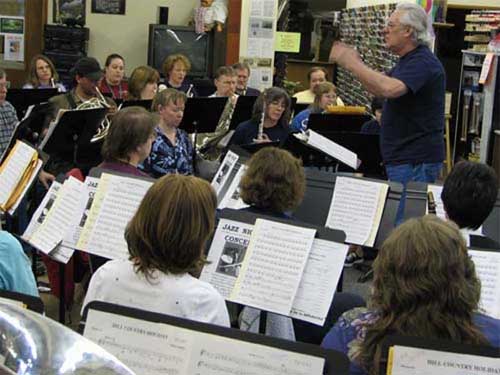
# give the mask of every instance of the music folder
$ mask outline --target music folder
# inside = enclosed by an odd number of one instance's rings
[[[256,96],[239,96],[233,113],[231,119],[229,130],[234,130],[239,124],[252,118],[253,109],[255,102],[257,98]]]
[[[110,352],[136,373],[144,375],[166,373],[174,373],[182,375],[195,374],[247,374],[281,374],[292,373],[296,375],[348,375],[349,362],[346,356],[342,353],[299,342],[288,341],[238,330],[133,308],[99,301],[92,301],[85,308],[79,331],[86,337]]]
[[[57,88],[35,89],[19,89],[13,88],[8,90],[6,100],[12,104],[16,109],[17,114],[18,118],[22,118],[24,112],[29,106],[38,104],[46,102],[52,97],[58,95],[59,93]]]
[[[195,97],[186,99],[184,115],[179,127],[188,133],[211,133],[215,131],[225,107],[228,99],[227,97]]]
[[[60,117],[58,121],[50,125],[48,132],[40,146],[44,151],[50,155],[56,155],[66,161],[72,161],[77,166],[94,166],[100,163],[101,159],[101,148],[102,142],[91,143],[92,138],[96,133],[98,128],[104,119],[107,112],[107,108],[98,108],[94,109],[74,110],[66,110]]]

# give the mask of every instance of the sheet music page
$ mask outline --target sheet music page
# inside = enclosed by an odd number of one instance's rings
[[[388,185],[384,183],[380,183],[353,178],[340,176],[336,178],[335,188],[326,224],[327,227],[344,231],[346,234],[346,242],[359,245],[373,246],[375,240],[382,216],[388,191]]]
[[[13,205],[8,211],[9,215],[14,215],[14,214],[23,198],[24,198],[26,194],[34,182],[35,179],[37,178],[40,171],[43,165],[43,161],[40,159],[38,159],[35,167],[32,174],[29,179],[27,183],[24,187],[22,192],[17,200]]]
[[[46,217],[49,211],[53,205],[57,197],[58,192],[62,184],[56,181],[53,181],[49,189],[38,207],[32,217],[31,220],[22,236],[23,240],[28,241],[31,237],[37,228],[42,224]]]
[[[12,155],[5,160],[0,169],[0,205],[3,205],[11,195],[20,181],[25,171],[29,165],[37,151],[23,142],[17,141],[15,146],[11,151]]]
[[[278,348],[248,342],[200,332],[193,332],[196,338],[193,342],[187,375],[275,375],[279,374],[294,375],[322,375],[325,363],[325,358],[293,352]]]
[[[215,191],[217,196],[218,196],[223,187],[232,171],[235,165],[239,158],[237,154],[231,151],[228,151],[222,163],[212,181],[211,184]]]
[[[102,203],[106,194],[108,185],[111,178],[111,174],[103,173],[100,178],[97,190],[96,191],[89,211],[80,234],[80,238],[79,238],[77,243],[76,248],[83,251],[87,251],[87,245],[94,226],[100,211]]]
[[[232,293],[230,299],[235,302],[284,315],[289,315],[312,245],[317,230],[257,218],[251,237],[244,262]]]
[[[230,208],[233,209],[240,209],[245,208],[250,206],[244,203],[240,196],[240,191],[239,184],[243,175],[247,169],[246,165],[241,165],[240,169],[239,169],[231,183],[225,195],[218,206],[218,209]]]
[[[87,176],[84,183],[85,189],[85,193],[81,194],[79,204],[78,212],[82,214],[76,215],[72,218],[74,219],[70,226],[70,230],[66,234],[65,238],[63,240],[62,246],[70,248],[75,249],[88,216],[93,202],[95,193],[97,189],[99,182],[99,178],[95,177]]]
[[[500,320],[500,252],[492,251],[482,251],[470,249],[468,252],[471,257],[475,265],[477,275],[481,282],[481,290],[480,307],[484,310],[485,314]]]
[[[137,374],[146,375],[169,374],[189,374],[186,370],[189,360],[189,355],[194,337],[191,331],[163,324],[151,322],[90,309],[88,315],[83,335],[115,356]]]
[[[68,230],[74,216],[78,214],[78,206],[81,194],[85,193],[84,188],[84,184],[78,180],[70,176],[64,183],[60,189],[54,202],[42,224],[37,229],[30,238],[29,243],[44,253],[53,256],[57,260],[67,261],[71,254],[63,253],[59,248],[59,251],[51,254],[61,242]]]
[[[245,257],[251,234],[253,229],[253,225],[226,219],[221,219],[219,223],[210,247],[207,259],[210,263],[205,265],[199,279],[210,283],[225,299],[229,298],[240,272],[241,267]]]
[[[308,144],[322,151],[336,159],[340,161],[354,169],[358,169],[358,158],[356,154],[348,149],[334,142],[314,131],[310,129],[308,131]]]
[[[153,183],[152,181],[134,178],[112,175],[108,183],[107,190],[94,226],[88,240],[86,251],[110,259],[128,259],[129,254],[126,242],[124,236],[126,226],[133,217],[146,193]]]
[[[496,358],[446,352],[409,347],[398,346],[394,346],[392,350],[392,375],[475,375],[496,374],[500,373],[500,360]]]
[[[315,238],[313,242],[312,248],[296,295],[293,304],[290,317],[295,318],[319,325],[323,325],[327,316],[332,301],[344,266],[345,259],[348,249],[348,245]]]

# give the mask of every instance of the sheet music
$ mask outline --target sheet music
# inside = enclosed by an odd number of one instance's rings
[[[310,129],[308,131],[308,139],[307,143],[312,146],[322,151],[328,155],[340,161],[354,169],[358,169],[358,158],[356,154],[348,149],[334,142],[314,131]]]
[[[392,375],[475,375],[496,374],[500,373],[500,360],[495,358],[465,354],[454,353],[409,347],[397,346],[392,347]]]
[[[63,184],[58,193],[55,201],[42,224],[37,229],[30,238],[29,243],[44,253],[49,255],[58,261],[67,262],[72,254],[72,250],[55,249],[62,241],[67,231],[69,230],[72,219],[75,215],[79,215],[78,208],[80,197],[84,192],[84,184],[78,180],[70,176]]]
[[[240,209],[245,208],[250,206],[244,203],[240,196],[240,190],[239,186],[241,179],[247,168],[246,165],[241,165],[240,169],[239,169],[231,183],[223,198],[219,204],[218,209],[230,208],[233,209]]]
[[[359,245],[373,246],[379,228],[388,191],[388,185],[384,183],[380,183],[353,178],[339,176],[336,180],[334,192],[326,224],[327,227],[344,231],[347,237],[346,242]]]
[[[221,219],[216,230],[207,258],[210,263],[205,265],[200,276],[200,280],[206,281],[216,288],[225,299],[229,298],[234,287],[242,265],[250,239],[251,234],[253,229],[253,225],[226,219]]]
[[[57,197],[58,192],[62,184],[56,181],[53,181],[49,189],[38,207],[32,217],[31,220],[22,236],[23,240],[28,241],[31,237],[35,231],[43,222]]]
[[[320,239],[314,239],[311,251],[308,258],[304,272],[295,297],[290,315],[290,317],[304,320],[317,325],[323,325],[327,315],[343,269],[348,249],[347,245]]]
[[[34,182],[35,179],[37,178],[40,171],[43,165],[43,161],[40,159],[38,159],[35,167],[32,174],[29,179],[27,183],[24,187],[23,190],[16,201],[8,211],[9,215],[14,215],[14,214],[18,207],[20,203]]]
[[[485,314],[500,320],[500,252],[492,251],[482,251],[470,249],[468,252],[472,259],[475,265],[477,275],[481,282],[481,291],[480,306],[485,312]]]
[[[285,315],[289,315],[315,236],[316,230],[257,218],[247,250],[246,258],[230,298],[232,301],[265,310]]]
[[[86,251],[110,259],[128,259],[129,254],[126,242],[124,236],[126,226],[133,217],[143,198],[147,191],[153,183],[152,181],[134,178],[111,175],[101,207],[94,226],[88,240]]]
[[[228,151],[222,163],[212,181],[211,184],[215,191],[217,196],[219,196],[219,194],[231,173],[235,165],[239,158],[237,154],[231,151]]]
[[[16,146],[11,150],[12,156],[5,160],[0,171],[0,205],[5,204],[17,186],[37,151],[23,142],[17,141]]]
[[[289,351],[282,349],[225,337],[214,334],[201,332],[162,323],[155,323],[90,309],[84,331],[84,336],[103,347],[138,374],[221,375],[274,375],[278,374],[297,375],[322,375],[325,363],[323,358]]]
[[[89,311],[83,335],[115,356],[137,374],[146,375],[169,374],[187,374],[186,369],[189,359],[189,354],[193,338],[186,330],[180,329],[177,333],[175,328],[170,326],[94,310]]]

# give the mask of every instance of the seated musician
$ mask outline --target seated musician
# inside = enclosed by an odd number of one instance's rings
[[[126,98],[128,94],[128,84],[126,80],[124,80],[124,73],[125,65],[123,57],[118,54],[114,53],[107,56],[105,63],[104,76],[100,81],[98,87],[102,94],[112,97],[114,99],[118,99],[122,100]]]
[[[323,67],[318,66],[310,68],[310,69],[307,75],[307,79],[309,84],[309,88],[303,91],[294,94],[293,97],[297,98],[297,103],[301,103],[310,104],[314,102],[315,95],[314,88],[321,83],[328,81],[328,71]],[[337,105],[343,105],[342,99],[338,98],[337,101]]]
[[[204,158],[210,160],[217,160],[223,150],[227,146],[229,126],[231,119],[238,97],[235,93],[237,80],[236,73],[230,66],[221,66],[216,70],[214,82],[217,91],[209,97],[224,97],[228,98],[226,105],[218,123],[214,133],[199,133],[197,139],[197,144]]]
[[[217,201],[213,190],[209,183],[196,177],[172,174],[160,178],[147,192],[136,213],[129,223],[125,232],[125,237],[130,255],[128,260],[111,260],[104,265],[92,276],[83,306],[92,301],[97,300],[222,326],[229,326],[229,318],[224,299],[211,285],[192,276],[200,271],[204,261],[203,249],[207,240],[213,231]]]
[[[186,94],[180,91],[174,89],[168,88],[156,94],[153,100],[152,108],[159,114],[159,121],[156,127],[155,132],[156,137],[151,148],[151,152],[141,165],[141,169],[153,177],[158,178],[166,174],[173,173],[186,174],[193,174],[193,145],[187,133],[183,130],[178,128],[182,120],[186,101]]]
[[[243,96],[259,96],[260,92],[259,90],[248,86],[248,82],[250,75],[251,71],[250,66],[246,63],[236,63],[231,66],[235,71],[237,76],[237,80],[236,93]]]
[[[395,229],[383,245],[373,265],[374,278],[371,298],[370,309],[354,309],[345,313],[325,338],[322,344],[325,348],[339,351],[347,355],[351,361],[350,374],[367,374],[378,368],[381,351],[381,343],[386,335],[395,334],[453,341],[459,343],[489,345],[496,347],[500,347],[500,321],[484,315],[479,312],[481,285],[475,271],[474,265],[468,254],[466,244],[456,225],[441,220],[432,214],[421,218],[408,220]]]
[[[267,89],[259,95],[254,105],[252,118],[238,125],[231,139],[231,144],[241,145],[261,142],[284,141],[288,135],[290,129],[288,124],[290,117],[291,100],[286,91],[280,88],[273,87]],[[259,127],[263,131],[259,135]]]
[[[189,72],[191,68],[191,64],[189,60],[185,55],[179,54],[174,54],[168,56],[163,63],[163,73],[166,78],[166,84],[167,88],[172,88],[181,91],[185,93],[187,97],[193,97],[198,95],[195,89],[193,84],[192,84],[186,80],[186,76]]]
[[[28,82],[23,87],[23,89],[36,89],[57,88],[59,92],[66,92],[66,88],[59,80],[58,74],[51,60],[45,55],[38,54],[33,57],[30,62]]]
[[[157,70],[148,66],[140,66],[134,69],[129,79],[128,86],[129,90],[127,100],[152,100],[158,90],[159,74]]]
[[[360,133],[365,134],[379,134],[380,132],[381,121],[383,108],[384,99],[382,98],[374,97],[371,104],[371,108],[374,118],[371,120],[363,124],[361,128]]]
[[[16,111],[12,104],[6,101],[6,97],[8,88],[7,76],[5,71],[0,68],[0,154],[1,156],[8,146],[13,132],[18,121],[18,119]]]
[[[471,247],[488,248],[500,250],[500,244],[493,240],[484,236],[477,231],[488,217],[493,209],[497,200],[498,192],[498,180],[495,171],[489,166],[485,164],[466,161],[463,161],[456,164],[444,182],[441,197],[447,217],[458,225],[466,240],[467,244]]]
[[[309,117],[310,113],[322,113],[326,110],[328,106],[335,105],[344,105],[337,96],[336,92],[336,88],[334,84],[330,82],[324,82],[315,86],[313,90],[315,94],[314,101],[308,108],[298,113],[291,122],[291,131],[303,131],[307,130]]]

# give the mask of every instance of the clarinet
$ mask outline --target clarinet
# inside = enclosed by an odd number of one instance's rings
[[[427,200],[428,210],[428,214],[435,215],[437,214],[436,207],[436,203],[435,201],[433,192],[429,191],[427,193]]]
[[[254,141],[254,142],[261,141],[263,138],[264,123],[265,119],[266,105],[265,98],[264,96],[263,105],[261,119],[258,128],[258,132],[257,137]]]

